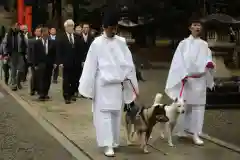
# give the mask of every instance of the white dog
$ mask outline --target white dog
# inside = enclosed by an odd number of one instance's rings
[[[166,105],[165,107],[166,115],[169,119],[169,121],[165,123],[161,123],[161,138],[165,139],[164,138],[164,132],[166,132],[168,137],[168,145],[172,147],[174,146],[172,140],[172,133],[177,121],[180,114],[184,114],[185,110],[184,100],[180,98],[175,100],[174,101],[171,105]]]

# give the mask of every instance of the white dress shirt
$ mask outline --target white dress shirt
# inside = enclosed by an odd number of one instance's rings
[[[88,34],[83,34],[85,33],[82,34],[85,42],[87,42]]]

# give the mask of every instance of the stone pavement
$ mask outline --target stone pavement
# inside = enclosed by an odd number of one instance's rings
[[[36,101],[36,97],[29,96],[28,83],[24,83],[24,89],[13,93],[30,104],[35,111],[42,116],[55,127],[73,142],[84,152],[89,156],[89,159],[99,160],[103,160],[107,159],[104,157],[96,146],[95,135],[95,131],[92,122],[91,101],[84,99],[80,99],[75,103],[68,105],[65,104],[62,97],[61,84],[52,84],[49,96],[50,95],[53,100],[46,102],[40,102]],[[133,160],[137,159],[141,160],[146,159],[159,159],[163,158],[166,160],[176,160],[174,159],[183,160],[210,160],[214,159],[223,160],[229,159],[234,160],[240,160],[240,154],[218,146],[218,145],[205,141],[205,146],[199,147],[193,145],[190,140],[182,140],[174,139],[176,146],[175,148],[168,147],[165,140],[160,140],[158,127],[155,128],[152,135],[153,137],[149,143],[151,153],[145,155],[140,152],[139,148],[135,146],[133,147],[126,146],[124,135],[124,128],[122,125],[121,134],[122,146],[116,152],[117,156],[112,159],[121,160]],[[151,104],[154,97],[157,92],[163,92],[164,85],[167,74],[166,70],[150,70],[144,71],[144,75],[147,80],[146,82],[140,84],[140,88],[141,92],[140,101],[145,104]],[[164,99],[165,103],[170,100]]]

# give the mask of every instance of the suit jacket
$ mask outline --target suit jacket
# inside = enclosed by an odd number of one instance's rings
[[[56,42],[52,40],[48,39],[48,53],[46,53],[42,40],[43,39],[39,39],[34,43],[33,58],[32,57],[33,61],[34,62],[32,62],[34,66],[43,65],[41,64],[53,66],[56,62]]]
[[[7,35],[7,39],[6,48],[7,53],[11,56],[11,54],[15,53],[16,52],[20,53],[24,55],[26,54],[27,50],[27,40],[24,35],[23,32],[10,30]],[[17,44],[15,44],[15,37],[17,40]]]
[[[92,42],[93,42],[94,38],[89,32],[86,42],[84,39],[83,34],[82,32],[81,37],[81,38],[83,45],[84,60],[85,61],[88,51]]]
[[[34,42],[35,44],[37,40],[36,37],[32,37],[34,38],[28,39],[28,44],[27,55],[27,59],[28,63],[32,64],[33,60],[34,56],[33,58],[34,52],[33,54],[34,50]]]
[[[83,51],[83,45],[80,36],[76,34],[74,34],[74,42],[73,46],[69,41],[68,36],[66,33],[61,34],[63,35],[58,35],[57,42],[57,64],[63,64],[65,68],[66,67],[74,67],[77,65],[82,65],[80,64],[84,61],[83,58],[84,58]]]

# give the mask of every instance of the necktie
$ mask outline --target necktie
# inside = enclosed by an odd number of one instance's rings
[[[44,39],[44,47],[46,54],[48,54],[47,45],[47,40]]]
[[[69,34],[69,41],[73,46],[73,41],[72,36],[73,35]]]

